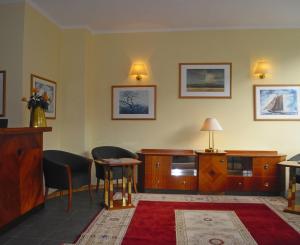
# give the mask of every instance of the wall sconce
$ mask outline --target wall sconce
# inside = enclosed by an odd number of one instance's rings
[[[217,120],[218,119],[212,118],[207,118],[204,122],[200,130],[203,131],[209,131],[209,148],[204,150],[206,151],[204,152],[216,152],[219,151],[214,148],[214,131],[222,131],[223,129]]]
[[[148,75],[147,71],[144,64],[133,64],[131,70],[130,75],[136,76],[136,80],[141,80],[142,78],[142,76],[144,76]]]
[[[271,69],[269,68],[271,68],[269,63],[265,61],[258,61],[254,70],[254,74],[260,78],[260,79],[264,79],[265,78],[267,74],[269,74]]]

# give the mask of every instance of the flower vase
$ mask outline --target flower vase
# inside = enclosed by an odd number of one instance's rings
[[[46,119],[45,115],[45,111],[44,110],[41,106],[37,106],[37,107],[31,109],[30,122],[30,127],[47,127]]]

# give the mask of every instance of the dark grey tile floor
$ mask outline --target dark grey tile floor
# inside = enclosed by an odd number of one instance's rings
[[[63,243],[72,243],[84,229],[98,212],[102,209],[100,202],[102,199],[102,192],[100,191],[97,193],[93,192],[93,199],[91,202],[87,191],[81,192],[73,193],[73,206],[71,212],[66,212],[65,210],[67,206],[67,197],[65,196],[61,198],[60,197],[49,200],[46,201],[45,207],[28,217],[12,229],[0,234],[0,245],[7,245],[59,245]]]

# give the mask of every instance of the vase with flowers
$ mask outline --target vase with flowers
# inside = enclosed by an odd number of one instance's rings
[[[49,105],[49,98],[46,92],[44,92],[41,96],[38,92],[40,91],[36,88],[32,88],[32,94],[28,101],[25,97],[21,99],[23,100],[21,101],[27,102],[27,108],[31,110],[30,119],[30,127],[47,127],[46,119],[45,114],[45,110],[47,110]]]

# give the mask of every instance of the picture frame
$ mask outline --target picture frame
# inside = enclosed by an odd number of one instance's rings
[[[275,121],[279,121],[288,120],[292,121],[296,120],[300,120],[300,85],[253,85],[254,105],[254,120]]]
[[[49,98],[49,104],[48,108],[45,112],[45,117],[48,119],[55,119],[56,117],[56,95],[57,87],[56,82],[34,74],[31,74],[31,92],[33,88],[36,88],[38,90],[38,94],[42,96],[44,92],[46,92]]]
[[[6,71],[2,70],[0,72],[0,117],[6,116],[5,115],[5,111],[6,103],[5,105],[6,99]]]
[[[231,99],[231,77],[232,63],[179,63],[179,98],[226,98]]]
[[[127,85],[125,86],[112,86],[112,120],[156,120],[156,85]]]

